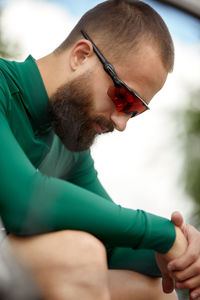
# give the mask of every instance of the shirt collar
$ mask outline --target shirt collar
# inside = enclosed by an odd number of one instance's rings
[[[51,127],[50,122],[48,116],[47,108],[49,100],[42,78],[35,60],[30,54],[25,61],[21,63],[17,63],[17,67],[21,82],[20,86],[20,90],[23,95],[22,99],[26,108],[30,114],[33,122],[40,130],[45,131]]]

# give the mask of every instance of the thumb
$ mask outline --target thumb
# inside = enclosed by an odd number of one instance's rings
[[[179,227],[180,228],[182,228],[184,224],[184,221],[182,216],[180,212],[176,211],[174,212],[173,212],[171,216],[171,220],[174,224],[175,225]]]

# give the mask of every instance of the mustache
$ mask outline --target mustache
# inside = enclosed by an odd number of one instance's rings
[[[98,116],[94,118],[93,121],[102,127],[107,128],[106,132],[104,133],[109,132],[113,132],[115,128],[112,122],[112,121],[107,120],[103,117],[102,116]]]

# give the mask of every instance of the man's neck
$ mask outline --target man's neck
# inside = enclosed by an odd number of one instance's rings
[[[66,83],[67,79],[67,55],[60,54],[58,55],[53,52],[48,55],[37,60],[36,61],[39,70],[42,78],[49,98],[54,94],[59,87]]]

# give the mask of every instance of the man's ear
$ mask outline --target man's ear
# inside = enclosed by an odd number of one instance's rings
[[[73,71],[74,71],[80,66],[84,64],[88,58],[92,56],[94,52],[93,51],[93,47],[91,43],[91,42],[88,41],[83,39],[84,40],[79,40],[74,46],[71,51],[70,56],[70,66]]]

